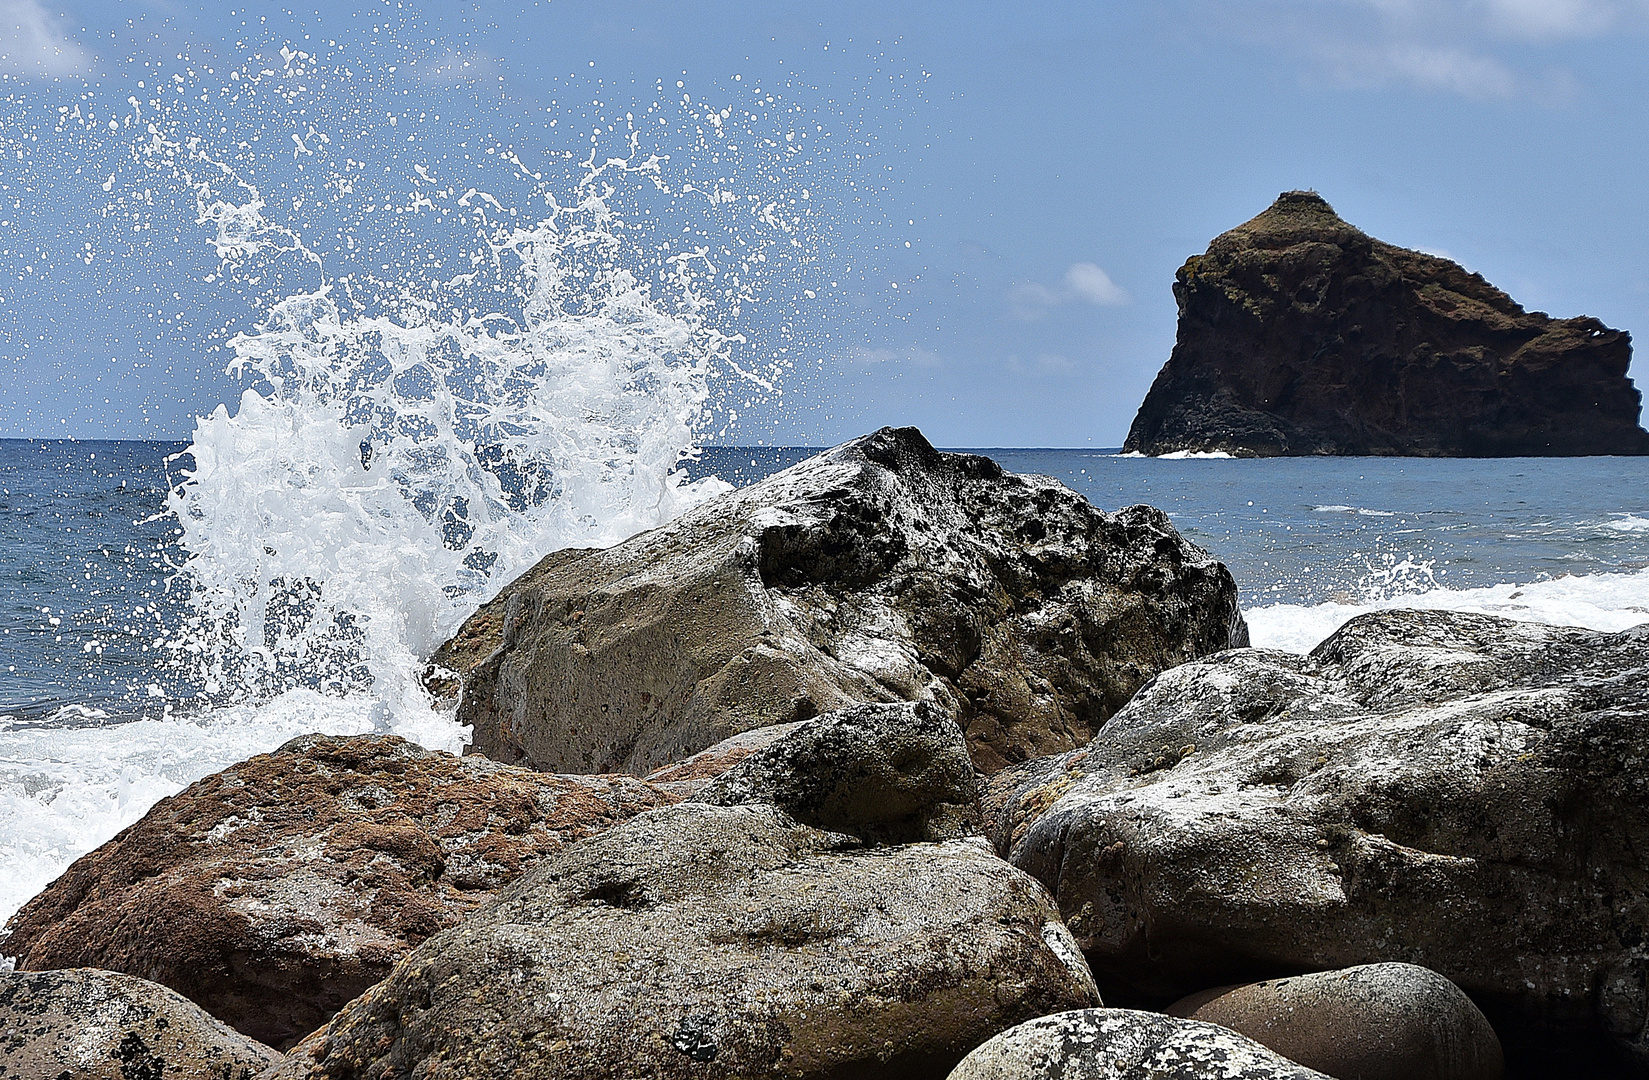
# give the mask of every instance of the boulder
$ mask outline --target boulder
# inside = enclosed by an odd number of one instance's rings
[[[1486,1011],[1521,1068],[1543,1047],[1572,1057],[1602,1038],[1649,1065],[1649,869],[1642,856],[1649,840],[1649,625],[1611,634],[1450,612],[1389,611],[1354,619],[1306,657],[1263,650],[1234,650],[1166,672],[1151,683],[1082,750],[1027,764],[993,778],[986,823],[1000,850],[1051,887],[1111,1003],[1162,1004],[1209,985],[1389,961],[1425,965],[1459,985]]]
[[[500,760],[552,771],[646,773],[750,729],[802,720],[855,703],[932,700],[960,717],[973,759],[982,770],[1082,745],[1153,673],[1247,639],[1229,571],[1176,532],[1163,513],[1143,506],[1106,514],[1050,478],[1014,476],[982,456],[939,453],[914,429],[882,429],[710,502],[609,550],[554,553],[505,589],[435,654],[432,670],[464,679],[459,719],[474,726],[475,750]]]
[[[1169,1007],[1169,1014],[1229,1027],[1292,1060],[1341,1080],[1500,1080],[1505,1073],[1502,1049],[1487,1019],[1460,989],[1435,972],[1411,964],[1385,963],[1219,988],[1193,995]]]
[[[696,796],[696,801],[723,806],[758,803],[774,805],[803,824],[883,843],[952,839],[978,828],[978,781],[956,718],[930,702],[854,705],[805,722],[764,748],[748,756],[714,780]]]
[[[771,806],[716,807],[686,803],[645,813],[540,864],[492,903],[417,948],[382,982],[342,1010],[305,1054],[291,1054],[278,1076],[312,1078],[405,1075],[416,1065],[422,1080],[553,1077],[569,1080],[790,1077],[941,1078],[979,1042],[1030,1017],[1098,1002],[1091,977],[1042,886],[996,857],[980,839],[865,849],[849,838],[800,825]]]
[[[11,1080],[248,1080],[281,1061],[281,1054],[229,1028],[174,991],[136,977],[91,969],[27,972],[0,971],[0,1077]]]
[[[1347,223],[1316,192],[1284,192],[1267,211],[1214,239],[1205,254],[1188,259],[1177,275],[1173,290],[1180,309],[1176,345],[1135,416],[1124,449],[1152,454],[1191,450],[1263,456],[1325,454],[1459,456],[1649,454],[1649,435],[1639,425],[1641,395],[1628,377],[1631,336],[1589,317],[1558,319],[1525,310],[1499,289],[1447,259],[1382,243]]]
[[[339,1007],[388,974],[394,963],[430,934],[453,924],[536,861],[646,808],[674,802],[676,798],[631,777],[562,777],[429,751],[388,735],[341,738],[306,736],[213,775],[158,803],[143,819],[84,857],[12,917],[0,950],[31,970],[86,966],[126,972],[173,987],[243,1033],[282,1049],[324,1023]]]
[[[969,1054],[950,1075],[949,1080],[1225,1080],[1335,1080],[1293,1062],[1240,1034],[1213,1024],[1134,1010],[1100,1008],[1071,1011],[1032,1020],[1001,1033]]]

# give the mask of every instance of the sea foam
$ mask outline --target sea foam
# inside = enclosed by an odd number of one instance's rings
[[[1486,587],[1453,589],[1433,584],[1428,587],[1399,587],[1358,597],[1313,604],[1270,604],[1245,609],[1253,646],[1306,653],[1351,619],[1369,612],[1402,608],[1472,612],[1553,625],[1579,626],[1612,633],[1649,621],[1649,568],[1632,572],[1573,575],[1525,583],[1505,583]]]

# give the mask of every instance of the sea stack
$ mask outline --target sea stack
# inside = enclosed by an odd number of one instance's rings
[[[1214,239],[1205,254],[1189,258],[1175,276],[1179,316],[1175,348],[1142,402],[1124,449],[1154,455],[1177,451],[1224,452],[1239,455],[1565,456],[1649,453],[1649,435],[1638,424],[1641,396],[1626,375],[1631,357],[1630,335],[1589,317],[1561,319],[1525,310],[1505,293],[1448,259],[1386,244],[1345,222],[1316,192],[1284,192],[1265,212]]]

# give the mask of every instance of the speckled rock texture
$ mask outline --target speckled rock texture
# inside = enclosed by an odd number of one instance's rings
[[[1341,1080],[1500,1080],[1504,1075],[1504,1053],[1488,1020],[1458,987],[1431,970],[1411,964],[1387,963],[1316,973],[1206,991],[1177,1002],[1167,1010],[1170,1014],[1229,1027],[1290,1059]]]
[[[1238,1033],[1216,1025],[1154,1013],[1120,1009],[1086,1009],[1034,1019],[1002,1033],[969,1054],[951,1074],[949,1080],[1337,1080],[1293,1062]]]
[[[648,782],[662,785],[697,784],[695,790],[724,773],[752,754],[776,742],[801,726],[807,721],[796,721],[789,723],[757,728],[732,736],[703,751],[677,762],[673,762],[647,774],[645,778]]]
[[[1264,456],[1330,454],[1457,456],[1534,456],[1649,453],[1649,435],[1639,425],[1641,395],[1628,377],[1631,336],[1588,317],[1558,319],[1525,310],[1502,291],[1447,259],[1382,243],[1345,222],[1314,192],[1284,192],[1267,211],[1214,239],[1205,253],[1184,263],[1173,286],[1180,313],[1175,348],[1145,397],[1124,446],[1150,455],[1189,450]]]
[[[961,730],[952,714],[929,702],[854,705],[808,721],[719,776],[696,796],[697,801],[724,806],[758,803],[773,804],[803,824],[887,844],[952,839],[979,831],[978,782]]]
[[[853,703],[932,699],[960,717],[974,761],[983,770],[1082,745],[1153,673],[1247,639],[1231,576],[1222,565],[1178,534],[1163,513],[1143,506],[1106,514],[1048,478],[1014,476],[982,456],[938,453],[915,429],[885,429],[842,445],[607,550],[552,554],[483,607],[433,659],[435,670],[458,672],[464,681],[459,718],[474,725],[475,749],[499,760],[552,771],[647,773],[749,729],[806,719]]]
[[[1510,1060],[1531,1061],[1538,1047],[1609,1045],[1649,1064],[1649,867],[1642,854],[1649,846],[1649,625],[1612,635],[1460,613],[1391,611],[1356,618],[1307,656],[1239,649],[1172,670],[1154,680],[1083,750],[1038,761],[993,778],[986,820],[1000,849],[1054,891],[1110,1002],[1160,1005],[1209,985],[1388,961],[1422,964],[1460,985],[1494,1021]]]
[[[152,808],[143,819],[77,862],[11,919],[0,951],[32,970],[86,966],[122,971],[171,986],[238,1030],[281,1049],[323,1024],[339,1007],[388,974],[394,963],[430,934],[453,924],[536,861],[642,810],[675,801],[675,797],[630,777],[561,777],[428,751],[395,736],[336,738],[308,736],[206,778]]]
[[[804,827],[770,806],[718,807],[687,803],[642,814],[535,867],[494,902],[415,949],[386,980],[346,1007],[306,1052],[289,1055],[280,1077],[454,1080],[555,1077],[561,1080],[794,1077],[941,1078],[977,1044],[1023,1019],[1098,1002],[1091,978],[1043,887],[997,858],[980,839],[864,849],[848,837]]]
[[[0,1077],[4,1080],[248,1080],[281,1061],[281,1054],[229,1028],[174,991],[129,975],[84,968],[41,972],[0,972]]]

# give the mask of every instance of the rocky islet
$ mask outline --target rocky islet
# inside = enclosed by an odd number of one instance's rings
[[[1631,360],[1630,335],[1587,317],[1560,319],[1525,310],[1504,292],[1448,259],[1383,243],[1346,222],[1315,191],[1284,192],[1265,212],[1212,240],[1206,253],[1187,259],[1173,283],[1180,314],[1174,349],[1150,388],[1129,430],[1124,449],[1152,455],[1183,451],[1259,455],[1553,456],[1649,453],[1649,434],[1639,426],[1641,395],[1626,374]]]

